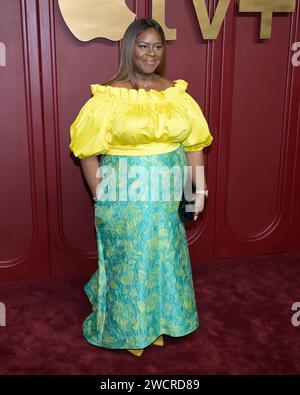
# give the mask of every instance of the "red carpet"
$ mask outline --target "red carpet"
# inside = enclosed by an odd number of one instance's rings
[[[149,346],[144,352],[142,356],[138,358],[123,350],[111,350],[95,347],[86,342],[82,335],[81,324],[90,311],[89,303],[83,291],[83,286],[87,279],[55,279],[45,282],[0,284],[0,301],[6,304],[7,318],[6,327],[0,327],[0,374],[174,374],[300,374],[300,326],[294,327],[290,321],[294,313],[291,308],[293,303],[300,302],[300,254],[275,254],[269,255],[230,259],[193,265],[194,280],[201,327],[192,334],[181,338],[165,337],[166,347]]]

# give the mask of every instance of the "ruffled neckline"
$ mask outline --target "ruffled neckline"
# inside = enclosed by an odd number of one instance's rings
[[[153,89],[147,90],[141,88],[137,90],[132,88],[118,87],[108,85],[96,84],[90,84],[91,91],[93,95],[100,94],[106,94],[110,96],[117,97],[124,99],[138,99],[145,100],[153,98],[162,98],[172,96],[185,92],[188,86],[188,82],[182,79],[176,79],[178,80],[173,80],[174,86],[169,87],[161,91]]]

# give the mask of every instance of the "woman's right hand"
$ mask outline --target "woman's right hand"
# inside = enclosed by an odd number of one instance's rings
[[[85,178],[88,184],[90,190],[93,197],[97,197],[97,190],[99,183],[99,161],[97,156],[92,156],[90,157],[81,159],[81,167]]]
[[[195,211],[194,215],[194,219],[195,221],[198,217],[199,213],[203,211],[204,209],[205,199],[205,195],[204,195],[201,193],[195,193],[194,196]]]

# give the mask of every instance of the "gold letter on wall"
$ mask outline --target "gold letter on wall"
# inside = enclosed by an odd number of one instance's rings
[[[261,12],[261,18],[260,39],[271,39],[272,22],[273,12],[291,12],[295,11],[295,0],[240,0],[239,12]]]
[[[124,0],[59,0],[59,4],[60,10],[65,22],[75,37],[81,41],[88,41],[97,38],[106,38],[115,41],[121,40],[128,25],[135,19],[135,14],[130,10],[128,8]]]
[[[209,18],[205,2],[204,0],[193,0],[194,6],[197,16],[202,34],[204,39],[216,39],[220,30],[222,23],[224,20],[228,7],[230,3],[230,0],[219,0],[211,25]]]
[[[166,27],[165,22],[165,16],[166,12],[165,7],[165,0],[152,0],[152,18],[156,20],[162,27],[165,33],[166,39],[169,40],[176,40],[176,29],[170,29]]]

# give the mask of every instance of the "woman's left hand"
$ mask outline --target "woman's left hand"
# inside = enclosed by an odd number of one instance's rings
[[[205,197],[206,196],[201,193],[195,193],[194,196],[195,211],[194,216],[194,220],[196,220],[200,212],[202,212],[204,208]]]

